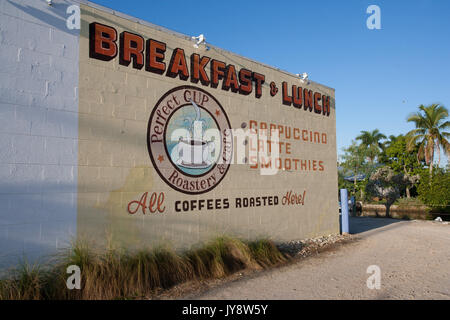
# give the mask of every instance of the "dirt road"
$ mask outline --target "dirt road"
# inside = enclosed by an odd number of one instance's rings
[[[350,232],[357,235],[358,240],[334,250],[313,256],[288,266],[262,273],[223,285],[203,293],[186,297],[192,299],[362,299],[450,299],[450,225],[429,221],[406,221],[376,218],[351,218]],[[380,289],[368,289],[366,282],[371,275],[367,273],[367,268],[371,265],[377,265],[381,270]]]

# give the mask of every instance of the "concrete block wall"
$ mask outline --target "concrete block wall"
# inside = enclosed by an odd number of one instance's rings
[[[338,232],[336,155],[334,90],[312,82],[307,88],[331,97],[333,111],[329,117],[281,105],[280,92],[276,98],[269,95],[269,81],[297,83],[298,77],[215,48],[206,53],[194,48],[190,37],[180,35],[81,0],[53,0],[53,6],[48,6],[45,0],[0,0],[0,276],[5,267],[16,265],[19,259],[42,260],[64,247],[75,237],[91,236],[97,241],[113,240],[128,247],[157,244],[162,241],[184,248],[217,235],[236,235],[249,238],[267,236],[280,240],[288,240]],[[232,128],[240,128],[251,121],[266,122],[328,133],[327,144],[292,141],[292,158],[323,160],[326,169],[322,171],[286,171],[272,177],[263,176],[246,165],[233,165],[221,183],[212,191],[192,196],[175,190],[162,180],[152,163],[147,148],[147,128],[150,115],[159,98],[173,88],[193,84],[177,77],[173,78],[120,65],[117,58],[108,62],[91,58],[89,54],[89,25],[93,21],[113,26],[118,32],[127,31],[167,43],[166,64],[175,48],[183,48],[187,57],[195,52],[267,75],[263,97],[256,99],[254,94],[244,96],[217,88],[197,86],[204,89],[220,101]],[[306,205],[291,206],[233,208],[233,201],[239,197],[276,196],[281,198],[289,191],[301,193],[307,190]],[[128,205],[139,199],[145,192],[165,194],[165,214],[129,214]],[[184,201],[228,198],[232,206],[227,209],[175,211],[175,201]],[[67,10],[70,5],[80,5],[81,31],[67,29],[66,22],[70,15]],[[169,169],[167,160],[160,168]]]
[[[51,7],[43,0],[0,0],[0,210],[0,269],[15,265],[19,259],[25,258],[30,261],[50,255],[68,243],[76,233],[77,196],[78,118],[78,77],[79,29],[67,29],[66,22],[69,15],[66,8],[76,3],[72,1],[56,0]]]

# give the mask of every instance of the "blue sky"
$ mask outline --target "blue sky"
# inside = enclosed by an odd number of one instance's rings
[[[358,0],[340,1],[326,0],[304,1],[177,1],[152,1],[94,0],[93,2],[187,35],[205,34],[208,43],[275,67],[294,73],[308,72],[311,80],[336,88],[337,126],[337,145],[339,155],[362,130],[372,130],[376,128],[386,135],[405,133],[414,127],[405,120],[421,104],[439,103],[450,109],[450,1],[445,0],[385,1],[368,1]],[[373,4],[381,8],[381,30],[370,30],[366,27],[367,7]]]

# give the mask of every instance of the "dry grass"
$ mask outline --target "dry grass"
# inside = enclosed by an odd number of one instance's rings
[[[273,266],[281,263],[286,262],[287,258],[283,253],[281,253],[274,243],[270,241],[264,240],[258,240],[253,242],[249,243],[249,246],[252,256],[258,264],[265,268]]]
[[[0,280],[0,300],[25,299],[49,299],[54,300],[71,299],[138,299],[151,296],[156,290],[167,289],[187,281],[220,278],[224,277],[243,269],[252,270],[267,268],[285,262],[287,259],[270,240],[265,239],[252,242],[244,242],[237,239],[222,237],[214,240],[200,247],[195,248],[179,254],[169,247],[163,247],[133,252],[116,249],[110,249],[102,253],[97,253],[85,242],[74,243],[66,255],[59,258],[59,262],[50,270],[45,271],[38,265],[31,266],[25,263],[15,270],[7,280]],[[67,290],[66,281],[69,276],[66,272],[68,265],[78,265],[81,270],[81,290]]]
[[[38,265],[29,265],[26,261],[21,263],[19,267],[12,271],[11,278],[6,280],[0,280],[0,299],[5,300],[17,299],[22,300],[37,300],[42,299],[41,291],[42,292],[46,275]]]

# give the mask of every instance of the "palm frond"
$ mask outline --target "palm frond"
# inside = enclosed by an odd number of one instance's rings
[[[440,130],[444,130],[450,128],[450,121],[445,121],[445,122],[439,125],[438,127]]]

